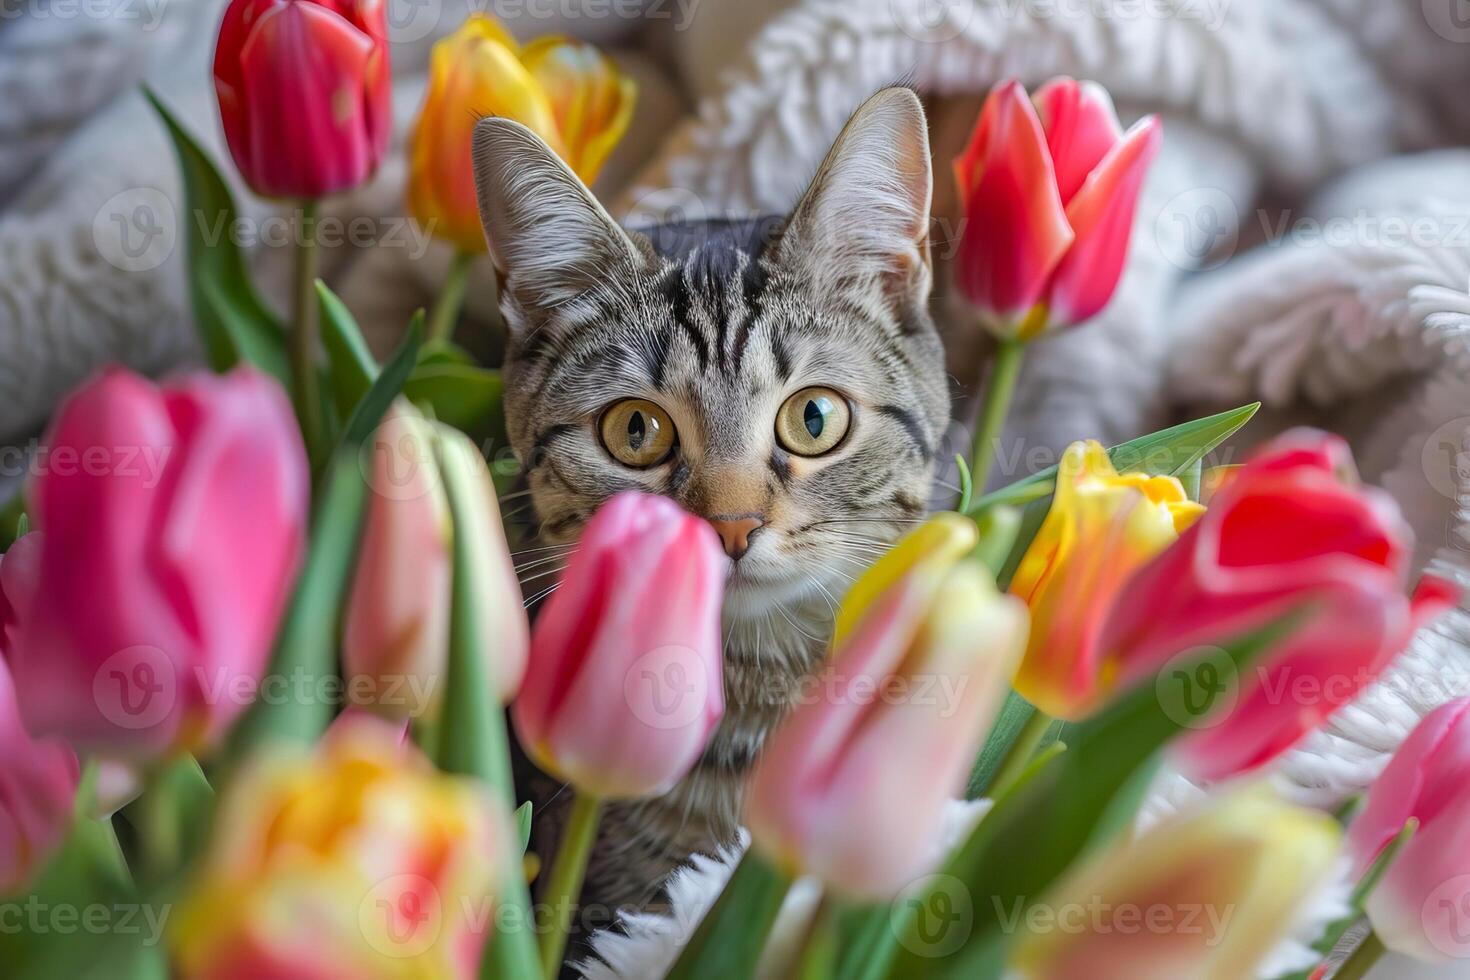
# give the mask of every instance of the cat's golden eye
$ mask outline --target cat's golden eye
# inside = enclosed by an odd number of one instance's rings
[[[671,454],[675,441],[675,427],[667,413],[653,402],[640,399],[628,399],[612,405],[603,413],[600,423],[600,435],[605,448],[620,462],[632,468],[647,468],[662,462]]]
[[[779,441],[786,450],[801,456],[817,456],[828,452],[840,443],[850,427],[851,411],[845,398],[834,390],[824,387],[809,387],[798,392],[787,400],[779,411],[776,422],[776,430]]]

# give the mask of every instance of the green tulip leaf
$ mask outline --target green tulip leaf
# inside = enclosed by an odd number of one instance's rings
[[[411,401],[432,413],[434,417],[480,440],[492,437],[505,429],[501,416],[502,382],[499,371],[468,364],[452,362],[440,356],[426,363],[422,358],[405,385],[404,393]]]
[[[1260,408],[1260,402],[1252,404],[1155,432],[1110,448],[1107,453],[1119,472],[1139,471],[1154,475],[1183,476],[1197,463],[1248,423]],[[1035,498],[1038,484],[1054,483],[1058,469],[1055,465],[1006,487],[1001,488],[974,501],[970,509],[972,514],[993,505],[1023,503]]]
[[[189,286],[196,323],[210,367],[221,373],[244,361],[270,374],[291,390],[291,374],[280,320],[261,301],[250,280],[244,256],[231,236],[238,214],[231,192],[206,152],[182,126],[154,93],[145,88],[143,92],[166,126],[180,164],[184,194],[182,238],[186,242]]]
[[[493,537],[489,528],[484,527],[482,510],[469,504],[474,494],[483,493],[457,447],[446,446],[441,436],[435,446],[452,520],[452,579],[448,663],[436,762],[442,770],[482,779],[512,807],[515,797],[505,714],[495,693],[492,651],[485,649],[475,586],[472,579],[478,565],[471,550]],[[480,972],[482,978],[539,977],[543,976],[532,926],[530,899],[517,849],[507,846],[502,856],[505,867],[496,900],[511,912],[497,916],[496,932],[487,945]]]
[[[290,691],[318,692],[336,674],[338,626],[356,555],[360,525],[366,502],[366,486],[356,452],[343,450],[330,462],[324,486],[316,504],[316,515],[306,559],[281,626],[267,677],[284,678]],[[268,742],[277,740],[307,745],[314,743],[334,718],[336,705],[316,696],[261,698],[252,705],[232,735],[227,758],[235,764]]]
[[[78,816],[65,839],[36,878],[19,894],[0,896],[0,903],[15,911],[14,927],[0,929],[0,960],[6,980],[51,980],[60,976],[82,980],[166,980],[168,966],[159,934],[170,910],[168,903],[143,899],[131,881],[110,821]],[[102,922],[86,918],[101,915]]]
[[[379,365],[369,350],[356,320],[345,304],[323,281],[317,280],[315,284],[319,301],[320,331],[328,362],[328,389],[339,418],[347,418],[367,393],[379,373]]]
[[[401,394],[416,362],[422,336],[423,313],[416,313],[403,340],[350,414],[340,441],[340,449],[347,451],[356,451],[371,438],[394,399]]]

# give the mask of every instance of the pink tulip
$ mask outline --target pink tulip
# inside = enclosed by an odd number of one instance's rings
[[[355,187],[372,174],[386,151],[391,132],[391,84],[384,0],[233,0],[225,10],[214,59],[215,86],[227,142],[238,169],[255,192],[270,197],[315,198]]]
[[[447,669],[452,577],[451,570],[452,528],[434,445],[443,442],[451,465],[464,465],[466,481],[477,491],[465,502],[480,533],[466,534],[477,572],[471,579],[481,631],[480,646],[494,657],[490,666],[500,700],[509,702],[519,688],[527,659],[528,627],[518,581],[508,552],[492,480],[478,448],[460,432],[438,423],[429,423],[405,402],[392,407],[372,442],[371,487],[352,590],[346,613],[343,646],[344,669],[356,699],[376,712],[394,718],[438,717]]]
[[[33,740],[22,725],[9,669],[0,657],[0,896],[13,895],[24,888],[62,841],[69,827],[79,776],[78,760],[71,749],[57,740]]]
[[[1027,611],[1020,599],[1002,595],[976,562],[956,563],[960,554],[941,548],[921,556],[892,580],[884,558],[865,578],[890,582],[880,594],[871,597],[860,579],[844,603],[844,615],[855,602],[868,610],[853,631],[838,641],[830,668],[769,740],[751,782],[744,813],[756,849],[790,874],[811,873],[848,896],[885,902],[932,868],[947,801],[960,792],[1026,643]],[[957,515],[940,515],[917,534],[973,541],[973,525],[964,530]],[[957,535],[932,533],[940,521],[956,526]]]
[[[309,487],[305,453],[287,398],[271,378],[242,368],[224,377],[196,373],[161,389],[128,371],[110,370],[74,393],[58,411],[32,492],[32,514],[43,529],[33,602],[22,618],[14,647],[9,653],[26,725],[35,734],[60,735],[85,751],[140,760],[174,749],[195,750],[211,745],[254,696],[302,552]]]
[[[1059,77],[1043,86],[1030,101],[1019,81],[1003,82],[987,98],[967,149],[953,164],[965,219],[955,267],[955,283],[991,331],[1003,338],[1026,341],[1046,331],[1077,324],[1098,314],[1110,302],[1125,265],[1142,182],[1163,141],[1159,118],[1150,115],[1123,134],[1108,93],[1097,85]]]
[[[684,776],[700,756],[723,713],[720,614],[727,560],[713,528],[665,498],[626,492],[608,501],[587,525],[559,587],[536,618],[525,682],[511,709],[516,731],[531,757],[546,770],[589,795],[606,798],[648,796],[664,792]]]
[[[1412,816],[1420,823],[1415,835],[1399,850],[1367,901],[1367,911],[1377,934],[1391,950],[1430,961],[1470,956],[1470,934],[1466,933],[1465,911],[1470,909],[1470,775],[1470,697],[1447,703],[1429,714],[1409,736],[1367,795],[1367,804],[1349,827],[1348,845],[1362,875]]]
[[[1448,582],[1425,577],[1410,599],[1405,594],[1413,537],[1391,497],[1379,490],[1347,484],[1341,476],[1354,471],[1348,447],[1337,437],[1310,430],[1296,430],[1265,446],[1216,493],[1207,512],[1169,548],[1132,578],[1103,629],[1104,672],[1128,682],[1154,675],[1175,656],[1198,646],[1224,642],[1298,609],[1306,620],[1240,679],[1232,709],[1179,743],[1181,758],[1201,778],[1218,779],[1258,766],[1280,755],[1362,691],[1405,647],[1416,630],[1454,605],[1459,591]],[[1226,678],[1198,678],[1214,684]]]

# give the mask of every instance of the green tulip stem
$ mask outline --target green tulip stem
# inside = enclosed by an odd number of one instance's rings
[[[840,907],[830,894],[824,892],[812,916],[796,966],[795,976],[802,980],[831,980],[836,971],[840,947],[838,923]]]
[[[1014,340],[1001,340],[998,345],[985,391],[984,401],[976,425],[970,469],[974,493],[979,496],[984,493],[997,451],[997,445],[1014,393],[1025,349],[1025,344]]]
[[[303,200],[298,211],[300,226],[297,238],[295,296],[292,333],[290,341],[290,357],[296,409],[309,455],[314,464],[320,463],[324,445],[322,407],[319,396],[316,363],[317,334],[315,317],[317,306],[316,282],[319,259],[316,238],[316,220],[318,204],[315,200]]]
[[[428,332],[428,340],[447,342],[452,339],[462,308],[468,280],[468,273],[474,257],[470,252],[457,251],[452,261],[446,278],[432,312]]]
[[[1015,783],[1026,771],[1042,742],[1053,720],[1047,713],[1035,709],[1004,755],[989,786],[982,791],[992,799],[997,798]]]
[[[1386,949],[1378,935],[1370,930],[1368,934],[1338,970],[1332,976],[1334,980],[1361,980],[1369,974],[1382,956],[1386,953]]]
[[[570,815],[542,898],[548,906],[550,919],[540,937],[540,953],[547,980],[555,980],[560,974],[563,955],[574,910],[579,899],[585,873],[601,815],[602,801],[596,797],[578,791],[574,798]]]

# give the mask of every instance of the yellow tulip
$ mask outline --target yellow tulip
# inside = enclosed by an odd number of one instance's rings
[[[427,96],[411,138],[408,209],[423,226],[466,252],[482,252],[487,249],[479,219],[471,161],[471,135],[476,122],[487,115],[514,119],[536,132],[565,160],[585,183],[591,183],[629,124],[637,91],[633,80],[621,74],[612,60],[593,46],[557,35],[533,40],[524,50],[494,18],[476,13],[432,49]]]
[[[493,913],[488,902],[510,820],[487,790],[466,779],[439,774],[413,747],[402,744],[401,730],[367,715],[342,718],[310,755],[275,754],[253,761],[223,795],[211,845],[172,927],[180,975],[191,980],[246,976],[308,976],[325,980],[369,977],[402,980],[474,978]]]
[[[1112,848],[1070,873],[1040,903],[1002,910],[1012,928],[1024,930],[1013,963],[1027,980],[1074,980],[1079,977],[1138,980],[1236,980],[1257,975],[1257,966],[1292,932],[1297,912],[1321,889],[1334,868],[1339,851],[1340,828],[1329,815],[1285,803],[1257,786],[1207,801],[1201,808],[1176,815],[1130,842]]]
[[[1203,513],[1204,507],[1189,500],[1179,479],[1136,473],[1118,474],[1099,442],[1073,443],[1062,456],[1051,509],[1018,567],[1009,588],[1030,607],[1033,624],[1027,651],[1015,683],[1016,689],[1040,709],[1056,717],[1076,719],[1089,713],[1110,685],[1097,643],[1107,612],[1133,573],[1160,553]]]

